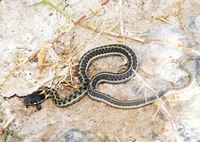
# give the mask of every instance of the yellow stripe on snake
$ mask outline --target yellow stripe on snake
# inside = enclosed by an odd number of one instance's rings
[[[79,63],[78,70],[78,77],[82,85],[71,94],[65,98],[61,98],[57,91],[55,89],[47,87],[41,87],[36,91],[28,95],[24,100],[25,105],[29,106],[35,104],[39,111],[41,108],[40,104],[48,98],[51,97],[52,101],[56,106],[63,107],[68,106],[78,101],[83,98],[86,94],[88,92],[89,97],[94,100],[104,102],[109,105],[118,108],[136,108],[144,106],[154,102],[159,98],[163,97],[166,94],[173,92],[182,91],[190,86],[192,82],[193,78],[192,74],[183,67],[183,63],[188,60],[188,59],[181,62],[179,67],[183,71],[189,76],[189,83],[185,86],[181,88],[174,88],[163,91],[156,96],[153,96],[142,99],[129,101],[120,100],[105,94],[97,91],[97,85],[102,82],[115,83],[121,83],[129,81],[133,77],[134,77],[137,70],[138,65],[137,58],[135,54],[131,48],[125,45],[117,44],[113,44],[111,45],[107,45],[95,48],[89,51],[83,55]],[[110,56],[113,55],[120,55],[126,58],[128,62],[127,68],[124,72],[120,73],[102,72],[93,76],[90,80],[87,74],[87,70],[89,65],[95,60],[102,57],[106,56]]]

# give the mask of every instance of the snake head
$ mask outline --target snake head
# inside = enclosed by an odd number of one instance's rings
[[[41,108],[40,104],[45,100],[45,95],[43,93],[44,90],[41,88],[37,89],[39,90],[33,92],[33,93],[27,95],[27,96],[24,100],[24,104],[27,106],[37,105],[36,106],[39,111]]]

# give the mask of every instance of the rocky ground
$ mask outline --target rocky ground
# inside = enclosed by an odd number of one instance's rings
[[[108,142],[147,142],[154,141],[158,142],[175,141],[184,141],[189,142],[200,141],[199,100],[200,102],[200,77],[199,70],[200,62],[199,57],[200,53],[200,14],[199,10],[200,4],[199,0],[179,0],[175,1],[155,0],[144,0],[124,1],[109,0],[105,1],[75,0],[58,1],[54,0],[50,1],[46,0],[41,1],[27,0],[12,0],[8,1],[2,0],[0,3],[0,57],[0,66],[1,70],[0,75],[0,81],[1,89],[0,93],[1,111],[0,119],[1,125],[1,142],[8,131],[7,142],[19,141],[30,142],[73,142],[99,142],[97,141]],[[79,84],[77,77],[77,65],[82,55],[91,49],[99,46],[116,43],[125,44],[132,48],[138,58],[138,75],[130,81],[126,83],[114,85],[105,83],[98,86],[98,90],[122,100],[131,100],[141,98],[145,98],[145,96],[155,95],[146,87],[149,87],[159,93],[164,90],[176,87],[183,87],[188,84],[189,78],[185,72],[179,68],[179,63],[186,58],[193,58],[194,60],[186,62],[183,66],[191,72],[194,78],[192,83],[188,89],[180,92],[172,92],[166,95],[163,102],[157,102],[147,106],[135,109],[117,109],[109,106],[104,103],[94,101],[87,96],[71,106],[63,108],[56,107],[49,98],[42,105],[42,109],[39,111],[33,106],[27,108],[23,103],[24,97],[37,89],[41,86],[48,86],[56,88],[63,98],[72,92]],[[89,68],[88,74],[91,78],[94,74],[104,71],[120,72],[124,69],[126,61],[122,57],[112,56],[96,60]],[[22,140],[17,137],[18,135]]]

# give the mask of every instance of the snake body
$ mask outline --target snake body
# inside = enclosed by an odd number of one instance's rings
[[[175,88],[164,91],[158,94],[158,96],[152,96],[145,99],[136,100],[130,101],[124,101],[116,99],[110,96],[97,91],[96,89],[98,84],[102,82],[116,83],[120,83],[125,82],[129,80],[134,77],[138,66],[137,59],[136,55],[131,48],[125,45],[119,44],[113,44],[111,45],[107,45],[98,47],[88,51],[82,57],[79,63],[78,72],[78,77],[80,81],[81,86],[68,96],[65,98],[61,98],[57,91],[55,89],[48,87],[42,87],[30,94],[24,99],[24,103],[28,106],[32,105],[36,105],[38,109],[42,109],[41,108],[40,104],[48,98],[51,97],[52,101],[56,106],[63,107],[68,106],[78,101],[85,96],[86,93],[88,92],[89,97],[95,100],[104,102],[109,105],[118,108],[135,108],[143,106],[151,103],[155,101],[159,98],[170,92],[175,91],[180,91],[187,88],[191,85],[192,80],[192,76],[190,72],[183,68],[182,65],[185,61],[180,63],[180,68],[187,73],[190,79],[189,83],[185,87],[181,88]],[[87,74],[87,70],[90,64],[95,60],[102,57],[106,56],[110,56],[113,55],[122,55],[127,59],[128,63],[127,68],[124,72],[120,73],[102,72],[96,75],[90,80]]]

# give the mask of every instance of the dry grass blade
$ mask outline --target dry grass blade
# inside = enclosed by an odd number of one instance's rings
[[[120,25],[120,29],[121,35],[125,35],[124,32],[124,28],[122,14],[122,0],[119,0],[119,17]],[[123,42],[125,45],[125,38],[122,37]]]
[[[42,43],[38,45],[38,49],[41,51],[38,53],[38,65],[40,73],[42,73],[43,69],[44,69],[43,64],[44,66],[44,60],[46,55],[46,51],[53,45],[51,44]]]

